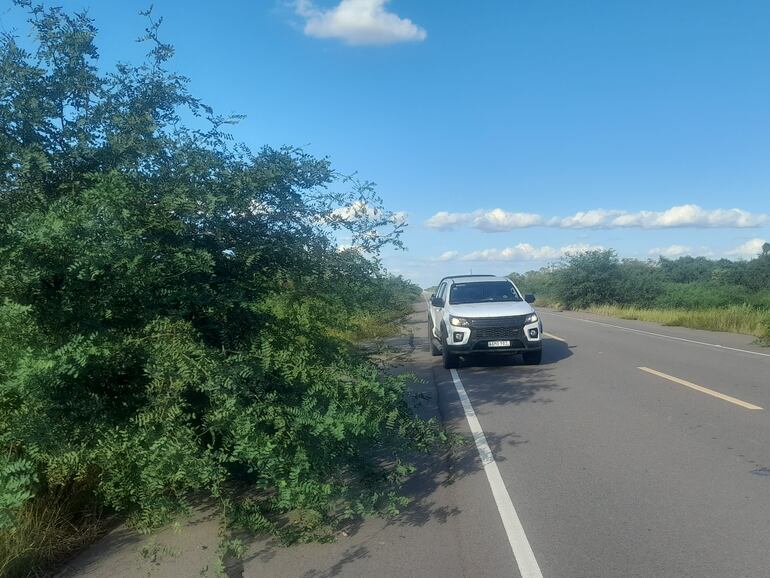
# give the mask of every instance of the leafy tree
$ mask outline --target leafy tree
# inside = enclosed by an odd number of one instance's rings
[[[0,524],[12,524],[12,512],[37,493],[87,481],[96,485],[99,499],[143,527],[157,526],[188,506],[191,494],[215,498],[231,520],[253,529],[277,532],[276,515],[294,511],[293,536],[309,536],[338,517],[392,509],[402,503],[396,484],[408,469],[402,462],[410,448],[428,448],[442,437],[434,423],[416,420],[405,403],[405,379],[385,376],[333,330],[350,327],[358,313],[405,309],[403,296],[416,288],[386,274],[372,258],[384,244],[400,245],[401,222],[383,207],[370,184],[342,179],[327,162],[293,148],[251,150],[232,141],[224,129],[237,119],[219,116],[187,92],[187,80],[166,68],[174,50],[158,38],[158,24],[151,20],[143,39],[150,47],[148,60],[140,65],[120,64],[106,74],[97,67],[96,28],[88,16],[17,1],[29,11],[36,44],[28,50],[6,33],[0,48],[0,361]],[[339,252],[332,234],[344,228],[359,249]]]
[[[597,304],[622,302],[621,269],[620,262],[614,250],[594,250],[570,254],[563,258],[562,265],[554,270],[552,284],[555,295],[562,304],[568,307],[585,307]]]
[[[761,255],[749,261],[713,260],[702,258],[683,257],[675,260],[662,258],[657,262],[632,259],[620,260],[605,252],[572,256],[557,265],[526,273],[509,275],[518,285],[568,307],[583,307],[593,305],[617,304],[648,308],[680,308],[693,310],[743,305],[766,310],[770,304],[770,255]]]
[[[663,283],[661,271],[655,262],[645,261],[645,262],[634,259],[623,259],[618,270],[619,276],[617,283],[618,287],[617,302],[623,304],[654,303],[659,297],[663,289]]]
[[[518,287],[522,292],[535,294],[538,297],[543,296],[547,298],[554,298],[553,275],[553,267],[545,267],[535,271],[528,271],[526,274],[514,273],[507,275]]]
[[[716,267],[714,262],[704,257],[697,257],[685,256],[674,260],[663,258],[660,259],[660,266],[665,276],[671,281],[679,283],[688,283],[702,281],[707,281]]]
[[[742,283],[744,286],[753,291],[760,291],[770,289],[770,254],[763,254],[744,264],[744,273]]]

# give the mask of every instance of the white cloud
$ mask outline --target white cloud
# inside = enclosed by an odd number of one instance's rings
[[[544,224],[543,218],[539,215],[530,213],[510,212],[497,208],[489,211],[479,210],[469,213],[460,213],[438,212],[426,221],[426,227],[438,230],[451,230],[466,225],[487,232],[501,232],[516,229],[536,226]]]
[[[342,221],[351,221],[363,217],[373,217],[377,216],[378,211],[369,207],[367,203],[360,201],[355,201],[349,205],[343,206],[333,210],[329,215],[331,219]]]
[[[695,252],[692,247],[676,244],[666,247],[654,248],[649,251],[650,256],[661,256],[669,258],[675,258],[687,255],[691,255]]]
[[[380,219],[386,217],[391,224],[400,225],[406,222],[408,215],[406,212],[402,211],[391,213],[386,212],[374,207],[369,206],[365,201],[356,201],[351,204],[339,207],[330,212],[327,219],[328,221],[347,222],[352,222],[361,219]]]
[[[428,228],[439,230],[451,230],[467,224],[473,219],[473,213],[451,213],[444,211],[442,211],[435,214],[426,221],[425,224]]]
[[[698,247],[692,247],[684,245],[673,245],[665,247],[651,249],[648,253],[652,256],[661,256],[669,258],[676,258],[684,256],[695,256],[713,258],[725,258],[751,259],[756,257],[761,254],[763,245],[766,241],[763,239],[755,238],[745,242],[738,246],[728,250],[720,249],[714,249],[702,246]]]
[[[601,245],[579,244],[572,244],[570,245],[564,246],[560,249],[561,253],[561,256],[572,254],[588,252],[589,251],[598,251],[606,249]]]
[[[761,254],[762,250],[763,244],[767,242],[766,240],[758,238],[754,238],[725,253],[726,255],[741,258],[747,258],[751,259]]]
[[[676,206],[662,212],[646,211],[635,213],[623,213],[610,220],[608,227],[674,228],[675,227],[724,228],[744,228],[761,226],[770,222],[770,215],[764,214],[755,214],[739,209],[722,209],[708,210],[693,204]]]
[[[534,246],[528,243],[520,243],[513,246],[499,249],[492,248],[461,254],[457,251],[446,251],[431,261],[436,262],[463,261],[512,262],[546,261],[558,259],[567,255],[581,252],[605,249],[602,245],[582,244],[571,244],[556,248],[548,245],[540,246]],[[715,258],[721,257],[744,258],[751,259],[762,253],[762,247],[766,240],[758,238],[754,238],[733,249],[716,251],[705,247],[692,247],[684,245],[674,245],[651,249],[648,255],[676,258],[688,255]]]
[[[530,261],[541,261],[557,259],[569,254],[578,253],[591,250],[599,250],[604,248],[597,245],[577,244],[569,245],[558,248],[547,246],[536,247],[528,243],[520,243],[514,246],[501,249],[487,249],[468,253],[458,258],[463,261],[513,261],[517,262]]]
[[[392,214],[392,222],[397,225],[405,224],[408,217],[408,213],[404,211],[399,211]]]
[[[459,255],[459,251],[446,251],[438,257],[434,259],[435,261],[444,262],[448,261],[453,260]]]
[[[632,212],[617,210],[595,209],[579,212],[567,217],[554,217],[546,219],[537,214],[508,212],[498,208],[491,210],[480,210],[464,213],[452,213],[444,211],[435,214],[425,222],[426,227],[438,230],[449,230],[464,226],[468,226],[487,232],[500,232],[529,227],[542,226],[566,229],[600,228],[604,229],[617,228],[644,228],[648,229],[667,228],[751,228],[770,224],[770,215],[762,213],[753,213],[740,209],[719,209],[709,210],[693,204],[675,206],[663,211],[646,211]]]
[[[530,227],[542,224],[542,219],[539,215],[528,213],[513,213],[504,211],[498,208],[484,213],[474,218],[473,223],[474,227],[483,231],[492,232],[496,232],[509,231],[514,229]]]
[[[548,226],[562,228],[598,228],[605,227],[610,220],[616,218],[623,213],[620,211],[615,211],[600,209],[596,209],[583,212],[579,212],[571,216],[562,218],[556,217],[549,219]]]
[[[296,0],[296,13],[305,19],[304,33],[309,36],[320,38],[336,38],[353,45],[372,44],[385,44],[421,41],[428,35],[425,30],[408,19],[403,18],[392,12],[387,11],[386,6],[389,0],[342,0],[334,7],[325,9],[316,7],[312,0]]]

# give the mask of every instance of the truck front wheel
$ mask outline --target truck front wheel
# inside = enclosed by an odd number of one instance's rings
[[[449,348],[447,345],[448,338],[446,332],[447,331],[442,331],[443,341],[442,347],[443,365],[444,369],[450,369],[457,368],[459,364],[459,356],[449,352]]]
[[[524,363],[528,365],[540,365],[542,358],[542,349],[534,351],[529,351],[524,353],[523,356]]]
[[[429,336],[428,334],[429,339],[431,355],[435,357],[442,354],[441,350],[436,346],[437,339],[434,335],[433,328],[433,323],[431,317],[428,320],[428,330]]]

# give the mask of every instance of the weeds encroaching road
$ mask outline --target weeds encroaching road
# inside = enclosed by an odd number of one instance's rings
[[[325,161],[293,148],[252,150],[233,142],[223,128],[238,118],[220,116],[187,92],[187,80],[167,69],[174,48],[160,40],[151,13],[145,37],[149,58],[138,66],[122,63],[106,74],[98,63],[94,23],[86,16],[18,0],[16,9],[27,9],[34,34],[31,46],[7,34],[0,45],[0,165],[0,574],[35,572],[90,535],[101,511],[116,513],[140,529],[156,528],[189,509],[194,497],[217,503],[224,525],[221,555],[237,554],[242,546],[229,532],[236,529],[272,533],[287,541],[325,538],[341,520],[377,512],[392,512],[404,503],[398,485],[411,468],[405,458],[412,449],[429,449],[444,439],[436,422],[416,419],[404,401],[405,379],[384,374],[353,342],[409,312],[419,289],[383,271],[375,257],[384,245],[400,246],[403,219],[383,208],[371,185],[342,177]],[[343,250],[335,242],[337,230],[350,238],[355,248]]]
[[[684,257],[674,260],[662,258],[656,261],[620,260],[612,250],[591,251],[569,255],[558,265],[522,274],[510,274],[511,279],[528,291],[537,293],[540,302],[572,309],[578,309],[625,318],[717,331],[727,331],[753,335],[766,343],[770,340],[770,244],[766,243],[760,255],[748,261],[712,260],[701,257]]]

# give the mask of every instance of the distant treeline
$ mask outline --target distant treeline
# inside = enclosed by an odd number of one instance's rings
[[[763,336],[768,334],[767,321],[770,311],[770,244],[765,243],[762,254],[753,259],[744,261],[714,260],[703,257],[661,258],[657,260],[620,259],[614,250],[598,250],[568,255],[558,264],[523,274],[513,273],[508,276],[522,289],[536,294],[540,303],[558,305],[569,309],[592,308],[612,306],[619,310],[675,310],[684,311],[729,310],[735,317],[737,309],[741,311],[740,317],[751,316],[752,322],[736,324],[675,322],[666,317],[666,322],[717,329],[740,330]]]

